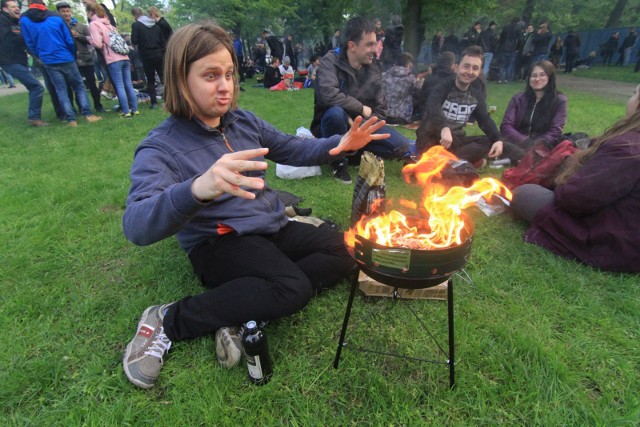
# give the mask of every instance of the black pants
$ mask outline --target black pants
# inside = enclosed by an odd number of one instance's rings
[[[141,57],[146,78],[147,82],[147,91],[150,97],[151,103],[152,105],[157,103],[155,83],[156,79],[155,78],[156,73],[157,73],[162,83],[164,81],[163,70],[163,56],[155,56],[153,57]]]
[[[250,320],[272,320],[295,313],[304,307],[315,294],[338,283],[355,264],[344,247],[343,236],[326,226],[316,227],[312,225],[292,221],[276,234],[238,236],[232,233],[210,239],[207,243],[192,250],[189,257],[195,272],[208,290],[201,294],[180,300],[169,308],[164,321],[165,332],[172,342],[211,334],[221,327],[241,324]]]
[[[93,102],[94,107],[96,110],[102,108],[100,96],[100,91],[97,86],[96,82],[94,66],[92,65],[86,65],[82,66],[78,66],[81,75],[82,75],[85,85],[85,86],[89,91],[91,95]]]
[[[568,54],[566,56],[566,60],[565,73],[571,73],[575,65],[576,60],[577,58],[577,54],[572,55]]]
[[[459,158],[467,161],[473,163],[487,156],[491,148],[492,144],[489,138],[485,136],[459,136],[452,132],[453,142],[449,149],[454,154]],[[433,146],[440,145],[440,135],[419,134],[416,144],[419,153],[423,153]],[[503,140],[503,152],[501,157],[509,158],[514,164],[521,160],[524,155],[524,151],[514,144]]]

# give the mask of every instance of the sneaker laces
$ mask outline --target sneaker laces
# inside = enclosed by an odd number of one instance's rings
[[[163,328],[161,328],[153,342],[152,346],[143,354],[155,357],[161,359],[166,352],[168,352],[171,346],[171,342],[164,332]]]

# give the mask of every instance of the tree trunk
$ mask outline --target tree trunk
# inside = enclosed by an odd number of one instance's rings
[[[417,59],[424,36],[425,27],[421,17],[421,6],[420,2],[414,1],[408,1],[403,9],[404,41],[404,51],[412,54]]]
[[[526,0],[525,8],[524,8],[522,16],[522,20],[527,24],[531,23],[533,12],[535,8],[536,4],[536,0]]]
[[[605,26],[605,28],[615,27],[619,25],[620,20],[629,0],[617,0],[616,4],[613,9]]]

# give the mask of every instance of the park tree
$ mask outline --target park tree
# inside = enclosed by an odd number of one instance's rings
[[[609,18],[605,26],[606,27],[614,27],[619,25],[621,21],[621,18],[626,7],[628,3],[628,0],[617,0],[609,16]]]
[[[602,28],[606,25],[611,26],[635,25],[636,16],[640,13],[640,0],[620,0],[606,2],[601,0],[480,0],[470,1],[448,0],[281,0],[167,0],[165,10],[169,10],[168,16],[175,27],[202,19],[214,19],[225,28],[240,33],[244,40],[252,40],[266,28],[277,35],[294,34],[295,41],[313,41],[322,40],[326,45],[335,29],[342,28],[348,18],[357,15],[381,19],[383,26],[388,26],[391,14],[401,15],[405,28],[404,49],[416,55],[425,39],[431,37],[436,31],[453,29],[458,35],[464,34],[474,21],[480,21],[484,27],[492,20],[497,22],[499,27],[507,24],[515,16],[521,16],[525,22],[537,24],[543,21],[549,22],[554,32],[561,32],[571,28],[582,30]],[[115,9],[129,10],[132,3],[145,8],[158,0],[114,0]]]

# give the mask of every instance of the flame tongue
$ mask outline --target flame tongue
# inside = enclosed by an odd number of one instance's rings
[[[419,205],[411,201],[401,200],[400,204],[404,207],[411,209],[419,208],[420,220],[411,220],[403,214],[395,210],[380,215],[373,218],[364,217],[345,233],[345,241],[348,247],[355,247],[355,236],[358,235],[382,245],[393,247],[402,247],[425,250],[460,245],[462,241],[465,224],[461,214],[463,210],[476,202],[481,198],[490,199],[494,193],[503,194],[505,198],[511,200],[511,193],[503,184],[492,178],[484,178],[476,181],[469,187],[456,186],[448,187],[438,182],[441,177],[441,171],[457,158],[441,146],[435,146],[422,155],[418,163],[405,166],[403,173],[406,182],[410,183],[413,177],[423,190],[422,200]]]

